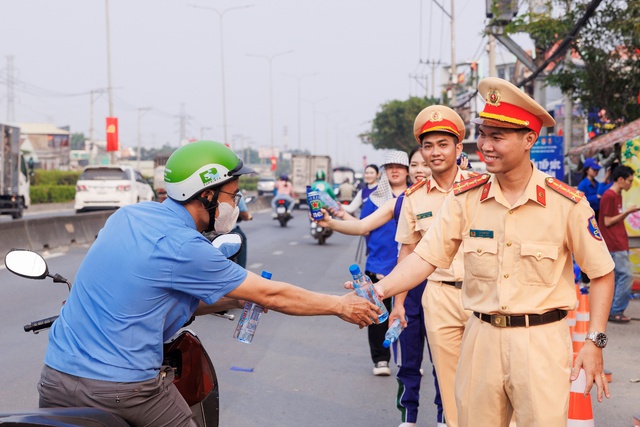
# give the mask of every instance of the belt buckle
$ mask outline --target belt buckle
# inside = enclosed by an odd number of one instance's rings
[[[507,322],[508,316],[504,315],[492,315],[491,318],[491,324],[494,326],[504,328],[508,326]]]

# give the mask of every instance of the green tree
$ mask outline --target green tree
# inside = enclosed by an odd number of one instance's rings
[[[640,22],[640,1],[603,0],[590,18],[580,30],[577,36],[571,39],[570,48],[574,55],[574,60],[569,63],[563,63],[546,80],[548,84],[559,86],[564,93],[572,93],[575,100],[588,110],[605,109],[611,121],[628,122],[640,117],[638,98],[640,91]],[[541,55],[565,37],[580,19],[595,4],[593,0],[555,0],[549,2],[552,13],[539,14],[529,11],[511,22],[506,28],[508,33],[527,32],[535,42],[537,56]]]
[[[85,137],[83,133],[73,133],[71,136],[70,148],[73,150],[84,150],[85,146]]]
[[[365,143],[370,144],[376,149],[395,149],[409,152],[415,145],[415,141],[413,135],[413,125],[415,118],[422,109],[434,104],[434,100],[417,97],[411,97],[405,101],[395,100],[383,104],[373,120],[371,130],[360,135],[361,140]]]

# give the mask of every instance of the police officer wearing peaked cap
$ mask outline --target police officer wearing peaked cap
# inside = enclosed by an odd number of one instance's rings
[[[414,123],[414,136],[421,148],[421,153],[432,172],[431,177],[414,185],[406,191],[398,223],[396,241],[402,244],[399,257],[400,261],[412,252],[433,223],[443,202],[455,184],[477,174],[459,169],[456,161],[462,150],[462,141],[465,136],[465,124],[461,117],[451,108],[440,105],[432,105],[422,110],[416,117]],[[444,408],[444,420],[437,421],[451,427],[458,427],[454,387],[456,372],[464,329],[471,313],[463,307],[461,297],[464,274],[463,254],[461,248],[449,268],[436,270],[428,279],[426,285],[420,284],[405,295],[398,295],[394,300],[394,312],[406,308],[406,314],[411,322],[416,304],[420,309],[435,370]],[[415,340],[409,341],[411,337],[411,328],[400,337],[401,346],[406,342],[410,349],[403,348],[403,367],[398,374],[398,380],[405,384],[406,389],[399,401],[410,400],[414,377],[401,378],[405,369],[404,353],[410,354],[419,345]],[[411,414],[409,406],[406,413]]]
[[[376,285],[384,298],[409,289],[438,268],[448,268],[461,246],[464,254],[465,276],[462,297],[464,307],[473,311],[464,334],[455,387],[459,426],[464,427],[474,425],[507,427],[513,413],[517,426],[566,426],[571,381],[577,379],[580,367],[586,371],[586,393],[596,384],[598,401],[610,396],[603,368],[602,349],[606,344],[606,325],[613,292],[613,263],[598,229],[594,214],[582,193],[539,171],[530,160],[530,151],[542,127],[554,125],[554,121],[541,106],[509,82],[494,77],[480,81],[479,92],[487,100],[483,110],[473,122],[479,126],[478,148],[484,156],[488,173],[457,184],[444,202],[434,223],[417,246],[393,271]],[[572,368],[572,345],[566,318],[567,310],[575,309],[577,305],[571,255],[591,279],[590,300],[590,329],[584,346],[577,354]]]

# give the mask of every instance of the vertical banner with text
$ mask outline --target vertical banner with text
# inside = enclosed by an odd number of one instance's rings
[[[118,119],[115,117],[106,117],[106,137],[107,141],[106,150],[107,152],[111,152],[118,151],[119,147],[118,146]]]
[[[530,152],[531,156],[531,159],[539,170],[550,175],[560,180],[564,180],[564,166],[563,143],[564,138],[561,136],[541,136],[532,147]]]

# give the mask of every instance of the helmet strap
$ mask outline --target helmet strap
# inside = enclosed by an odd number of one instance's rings
[[[213,196],[211,201],[206,197],[202,197],[202,192],[197,198],[203,205],[205,209],[209,214],[209,222],[208,227],[203,232],[208,233],[214,231],[215,227],[215,216],[216,210],[219,204],[218,201],[219,192],[219,188],[213,191]]]

